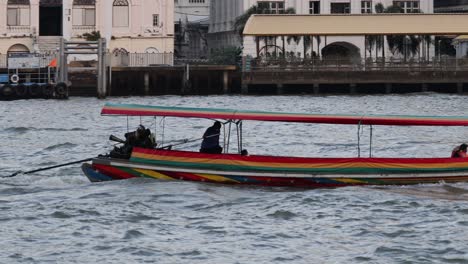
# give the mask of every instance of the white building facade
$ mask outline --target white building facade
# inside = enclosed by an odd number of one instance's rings
[[[174,0],[174,10],[175,16],[174,14],[175,21],[185,21],[192,22],[197,21],[208,18],[210,11],[210,0]]]
[[[293,8],[296,14],[308,14],[312,15],[329,14],[358,14],[377,13],[376,5],[382,4],[384,8],[394,5],[401,7],[402,11],[406,13],[420,12],[425,13],[434,13],[434,0],[272,0],[268,1],[246,0],[217,0],[211,4],[210,39],[210,49],[221,48],[227,46],[240,46],[241,44],[239,33],[233,31],[234,24],[237,17],[241,15],[250,8],[255,5],[269,10],[269,13],[284,13],[288,8]],[[358,53],[360,57],[365,57],[367,52],[374,55],[375,51],[365,50],[366,44],[365,36],[347,37],[322,37],[318,38],[312,38],[312,47],[316,47],[314,51],[308,51],[310,54],[314,53],[320,56],[325,48],[334,48],[329,45],[342,46],[354,53]],[[256,56],[256,45],[253,37],[246,37],[243,44],[243,51],[244,55]],[[287,49],[292,51],[299,57],[304,57],[302,39],[299,42],[289,41]],[[429,56],[433,56],[434,48],[427,52]],[[385,47],[387,56],[391,56],[393,54]]]
[[[68,40],[84,40],[83,34],[99,31],[101,36],[106,39],[109,51],[118,51],[135,53],[154,53],[173,52],[174,48],[173,40],[174,30],[174,2],[163,0],[0,0],[0,54],[5,54],[9,52],[36,52],[53,51],[57,49],[57,44],[62,37]]]

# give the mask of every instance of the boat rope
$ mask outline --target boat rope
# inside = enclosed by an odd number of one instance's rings
[[[241,151],[240,136],[240,131],[239,124],[240,126],[240,121],[237,121],[236,124],[237,139],[238,147],[238,153],[241,154],[241,153],[242,149]]]
[[[222,122],[223,134],[223,152],[225,152],[226,146],[226,132],[225,123]]]
[[[231,130],[232,122],[230,119],[229,124],[228,131],[227,142],[226,149],[225,153],[229,153],[230,140],[231,134]]]
[[[370,137],[369,141],[370,139],[369,146],[369,158],[373,157],[372,156],[372,145],[373,131],[373,127],[374,126],[370,125]]]
[[[360,157],[360,137],[361,123],[361,119],[358,124],[357,137],[357,143],[358,157]]]
[[[160,122],[160,126],[162,122],[162,128],[161,145],[164,145],[165,127],[165,117],[162,117],[162,120]]]
[[[154,134],[155,136],[154,141],[156,144],[157,140],[157,118],[158,117],[154,116]]]
[[[244,150],[243,149],[243,124],[242,120],[238,121],[240,122],[240,151]]]

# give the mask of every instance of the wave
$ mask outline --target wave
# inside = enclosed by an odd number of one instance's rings
[[[289,220],[298,216],[298,215],[292,212],[285,210],[278,210],[271,214],[268,214],[268,216],[278,219]]]
[[[78,146],[78,145],[68,142],[64,143],[63,143],[50,146],[44,149],[44,150],[48,151],[57,149],[66,148],[72,148]]]
[[[88,129],[82,128],[43,128],[25,127],[7,127],[9,128],[5,128],[4,131],[9,133],[24,134],[31,131],[56,131],[60,132],[61,131],[88,131]]]

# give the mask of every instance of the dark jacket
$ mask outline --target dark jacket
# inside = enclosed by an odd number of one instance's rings
[[[218,129],[213,126],[210,126],[205,132],[203,136],[203,140],[201,146],[202,149],[207,149],[214,148],[219,146],[219,139],[220,129]]]

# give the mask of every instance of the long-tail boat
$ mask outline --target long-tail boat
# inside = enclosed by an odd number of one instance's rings
[[[397,158],[359,157],[347,158],[307,157],[294,157],[241,154],[242,146],[242,121],[292,122],[370,126],[468,126],[468,117],[389,116],[385,115],[336,115],[243,111],[223,109],[189,108],[139,105],[131,104],[106,104],[102,110],[101,115],[122,116],[138,116],[194,118],[201,118],[221,121],[225,125],[234,125],[237,129],[237,153],[210,154],[191,151],[170,150],[162,148],[146,148],[134,147],[128,159],[113,158],[108,156],[101,156],[93,159],[91,164],[83,164],[82,168],[86,176],[93,182],[100,181],[127,179],[137,177],[153,178],[164,180],[179,180],[231,184],[300,187],[306,188],[335,187],[358,185],[398,185],[459,182],[468,181],[468,158],[437,157],[433,158]]]

